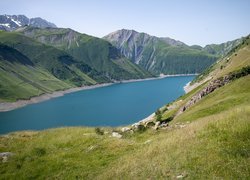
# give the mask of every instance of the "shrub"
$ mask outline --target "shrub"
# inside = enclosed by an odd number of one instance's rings
[[[156,113],[155,111],[156,117],[156,121],[161,121],[162,118],[162,114],[160,110],[161,109],[157,109]]]
[[[97,135],[104,135],[104,131],[99,128],[95,128],[95,131]]]
[[[143,132],[147,129],[146,128],[144,125],[138,125],[138,132]]]
[[[44,156],[46,154],[46,150],[43,148],[34,148],[34,150],[33,150],[35,155],[36,155],[40,157],[40,156]]]

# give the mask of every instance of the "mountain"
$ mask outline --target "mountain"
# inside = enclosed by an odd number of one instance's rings
[[[34,39],[42,43],[55,47],[68,53],[78,61],[83,62],[87,64],[105,76],[112,81],[113,80],[136,79],[140,78],[153,77],[150,73],[131,62],[121,54],[119,50],[108,42],[102,39],[79,33],[75,31],[70,29],[58,28],[49,28],[43,29],[39,28],[27,27],[25,28],[21,28],[18,32],[22,33],[26,36]]]
[[[215,55],[220,56],[226,55],[228,53],[235,47],[241,43],[242,43],[243,38],[238,38],[240,39],[234,39],[236,40],[226,42],[221,44],[213,44],[207,45],[202,49],[205,51],[209,53],[210,54],[211,54]]]
[[[68,32],[70,37],[76,38],[73,33],[78,36],[77,41],[71,43],[77,47],[81,47],[81,49],[75,48],[70,48],[70,45],[67,45],[66,49],[53,47],[49,43],[45,44],[37,41],[22,34],[17,32],[10,32],[0,31],[0,62],[1,67],[0,72],[0,101],[15,101],[19,99],[28,99],[28,98],[46,93],[50,93],[57,90],[62,90],[74,87],[97,84],[101,83],[118,81],[130,79],[135,79],[148,77],[152,77],[152,75],[138,67],[125,58],[121,56],[118,50],[106,41],[91,37],[86,35],[82,35],[71,30],[63,29],[45,29],[46,32],[51,30]],[[60,38],[60,41],[66,38],[66,35],[64,38]],[[37,28],[37,30],[43,30],[41,29]]]
[[[125,128],[112,128],[101,127],[97,128],[81,127],[71,127],[52,129],[40,131],[31,131],[15,132],[0,137],[0,144],[1,152],[2,163],[0,163],[0,170],[2,179],[69,179],[73,177],[79,179],[249,179],[250,169],[249,165],[250,149],[250,90],[250,37],[248,36],[236,47],[201,74],[204,78],[195,81],[200,84],[187,94],[168,104],[156,111],[159,118],[154,117],[147,122],[141,122]],[[121,134],[121,138],[111,136]]]
[[[56,25],[45,20],[39,17],[35,18],[27,18],[26,16],[22,15],[0,15],[0,30],[8,31],[12,31],[17,29],[21,27],[28,26],[36,27],[41,28],[51,27],[56,28]]]
[[[121,53],[131,60],[133,62],[139,65],[149,71],[155,74],[161,74],[159,73],[170,74],[180,74],[199,73],[216,61],[217,56],[208,53],[204,51],[199,49],[191,48],[185,44],[179,41],[173,39],[167,38],[160,38],[143,33],[139,33],[133,30],[122,29],[112,33],[104,37],[104,39],[110,42],[121,51]]]
[[[59,79],[54,76],[47,70],[38,66],[36,66],[34,62],[28,57],[23,54],[17,50],[9,46],[0,43],[0,102],[13,101],[20,99],[28,99],[31,97],[40,95],[46,93],[50,93],[54,91],[59,90],[66,89],[72,87],[70,84]],[[0,32],[0,38],[2,35]]]
[[[1,72],[0,81],[1,88],[0,89],[0,100],[10,100],[25,99],[45,93],[50,93],[57,90],[61,90],[84,85],[90,85],[105,82],[110,82],[110,80],[86,64],[75,60],[74,58],[65,52],[53,47],[45,45],[23,35],[18,33],[8,32],[1,31],[0,34],[0,42],[1,46],[0,51]]]

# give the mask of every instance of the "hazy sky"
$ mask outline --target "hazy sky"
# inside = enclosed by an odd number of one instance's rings
[[[64,27],[71,28],[80,32],[99,37],[102,37],[107,34],[122,28],[129,29],[133,29],[140,32],[145,32],[149,34],[161,37],[169,37],[180,40],[189,45],[197,44],[202,46],[213,43],[220,43],[235,39],[250,33],[250,0],[171,0],[82,0],[0,0],[0,14],[23,14],[30,18],[33,17],[41,17],[49,21],[54,23],[59,27]]]

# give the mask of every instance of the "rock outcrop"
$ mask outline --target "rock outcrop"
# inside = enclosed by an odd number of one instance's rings
[[[51,27],[56,28],[56,25],[45,20],[39,17],[35,18],[27,18],[26,16],[22,15],[0,15],[0,30],[8,31],[12,31],[17,29],[21,27],[28,26],[30,26],[40,28],[44,28]]]
[[[14,153],[8,152],[3,152],[1,153],[0,154],[0,159],[1,159],[3,163],[8,162],[9,158],[14,155],[12,154]]]
[[[188,109],[203,98],[205,96],[211,93],[217,89],[225,85],[234,80],[247,75],[250,74],[250,66],[249,66],[242,68],[242,69],[235,72],[229,74],[225,76],[211,81],[208,86],[207,86],[195,95],[183,106],[180,109],[176,115],[177,116],[179,115]]]

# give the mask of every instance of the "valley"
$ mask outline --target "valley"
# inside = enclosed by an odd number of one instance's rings
[[[240,16],[244,11],[237,11],[238,2],[233,6],[228,2],[221,5],[212,1],[207,4],[189,2],[192,6],[183,2],[182,6],[164,6],[160,7],[157,3],[157,11],[151,6],[130,2],[129,6],[125,3],[103,4],[99,6],[88,5],[84,10],[72,12],[67,6],[67,12],[63,10],[65,22],[73,22],[82,28],[92,27],[92,32],[97,28],[92,25],[100,21],[104,32],[107,23],[109,27],[117,27],[121,29],[100,37],[97,37],[83,33],[72,28],[62,27],[39,17],[30,19],[24,15],[0,15],[0,179],[206,179],[249,179],[250,171],[250,58],[250,34],[216,44],[191,45],[169,37],[154,36],[147,33],[121,28],[124,23],[135,24],[129,27],[145,27],[146,32],[159,32],[163,30],[158,27],[165,27],[164,32],[180,33],[180,29],[189,40],[198,39],[210,41],[232,36],[227,35],[245,26],[246,22],[241,26]],[[44,1],[54,6],[45,7],[53,11],[53,17],[57,17],[59,6]],[[103,15],[92,22],[92,12]],[[79,12],[79,18],[69,19],[75,12]],[[179,24],[183,24],[182,28],[173,29]],[[149,23],[152,31],[146,28]],[[236,11],[232,17],[231,9]],[[196,16],[192,16],[194,12],[199,12]],[[126,19],[120,18],[126,13]],[[194,26],[200,20],[200,26]],[[60,16],[58,23],[63,22]],[[228,28],[222,33],[224,26]],[[212,35],[211,30],[217,31]],[[87,16],[80,16],[87,12]],[[230,17],[230,21],[225,21]]]

